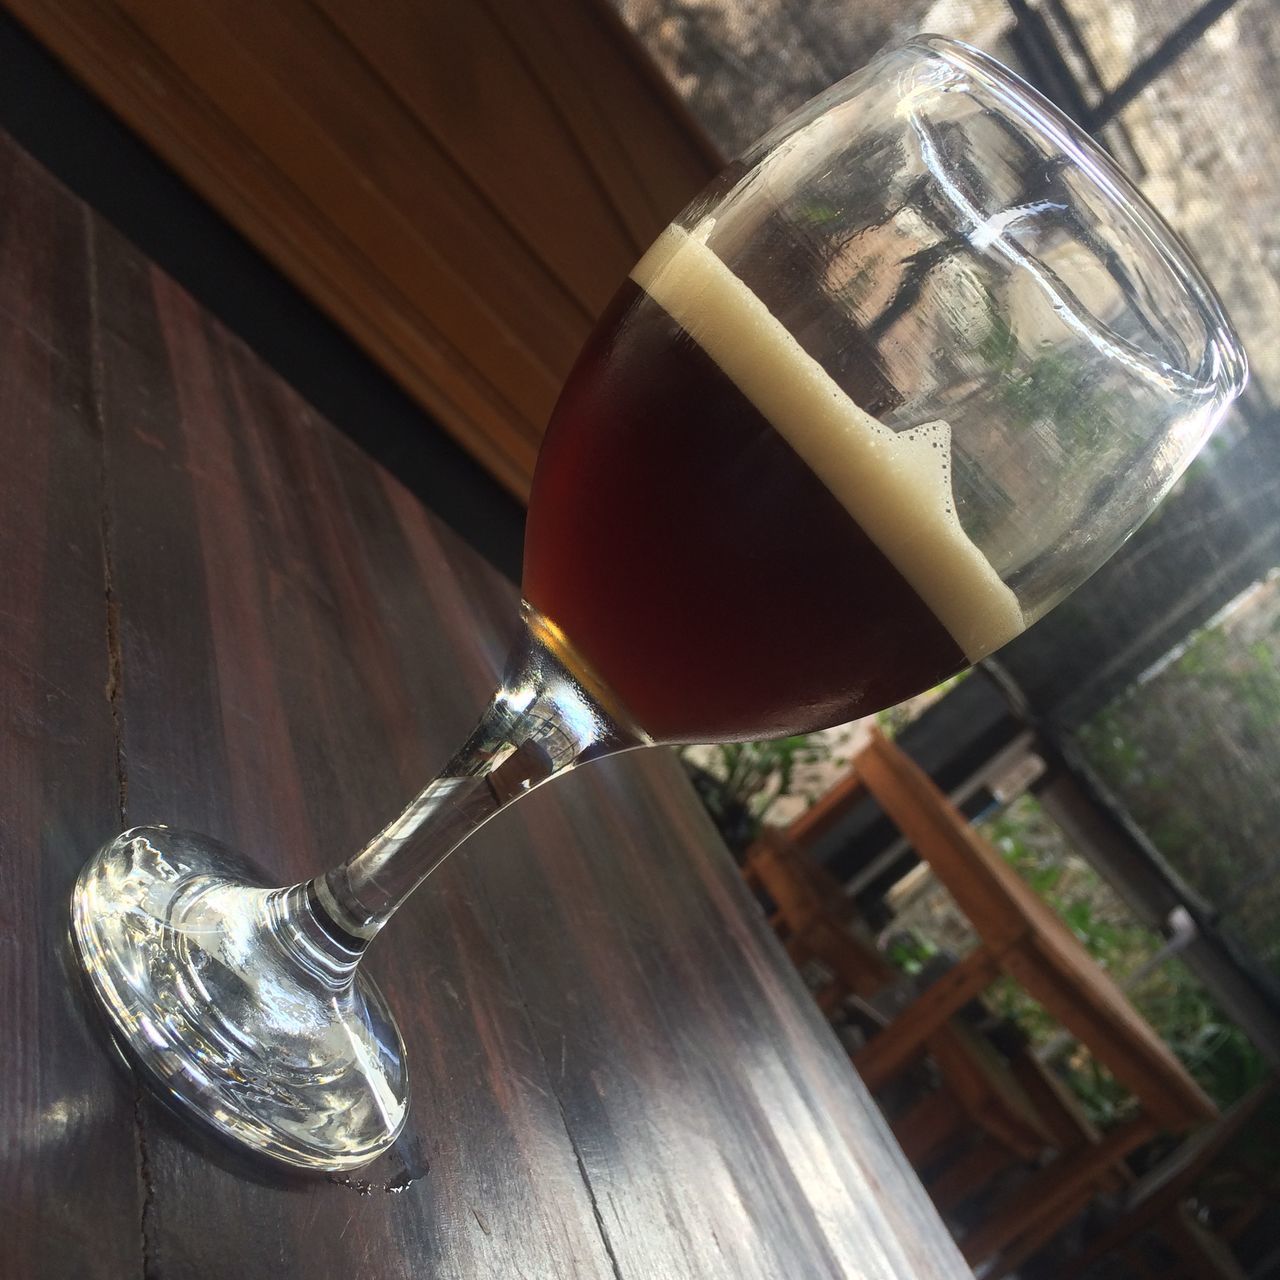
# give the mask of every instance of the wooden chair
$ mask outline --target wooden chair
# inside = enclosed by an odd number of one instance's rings
[[[966,1173],[952,1173],[934,1198],[955,1205],[973,1188],[978,1165],[990,1173],[1016,1162],[1036,1162],[1055,1146],[1055,1130],[1061,1136],[1064,1120],[1056,1103],[1053,1117],[1047,1124],[1015,1070],[958,1017],[932,1031],[927,1047],[943,1086],[890,1119],[907,1158],[920,1169],[957,1145],[960,1135],[977,1129],[982,1135],[981,1152],[968,1162]],[[887,1023],[884,1000],[903,987],[903,976],[855,931],[851,918],[853,908],[836,881],[777,829],[767,829],[748,852],[743,874],[750,885],[766,893],[774,908],[770,921],[799,969],[816,963],[827,977],[815,994],[819,1006],[832,1018],[852,1000],[861,1018],[879,1028]],[[876,1090],[882,1093],[892,1080],[879,1079]]]
[[[913,761],[876,730],[855,760],[852,774],[787,832],[788,841],[800,847],[828,830],[868,792],[930,867],[972,923],[981,943],[919,996],[914,1003],[853,1057],[856,1065],[873,1092],[933,1046],[937,1032],[1002,974],[1008,974],[1083,1044],[1141,1104],[1136,1115],[1103,1135],[1081,1132],[1060,1110],[1056,1117],[1062,1140],[1058,1154],[961,1242],[968,1261],[988,1263],[988,1280],[994,1280],[1036,1251],[1082,1209],[1102,1185],[1113,1184],[1124,1157],[1162,1129],[1178,1134],[1215,1118],[1217,1110],[1178,1060],[1061,920],[1043,903]],[[1076,1127],[1078,1140],[1071,1140],[1066,1126]]]
[[[857,938],[850,930],[850,905],[836,882],[775,829],[767,828],[748,851],[743,871],[748,883],[766,894],[774,906],[770,921],[798,968],[816,960],[831,974],[831,979],[818,993],[818,1002],[825,1012],[831,1013],[847,998],[869,998],[882,991],[894,981],[895,971],[870,945]]]
[[[1160,1038],[1070,931],[976,831],[917,764],[876,730],[854,761],[854,771],[785,832],[767,836],[774,865],[793,861],[869,794],[932,869],[978,932],[979,945],[927,988],[853,1057],[870,1090],[877,1092],[925,1053],[945,1061],[971,1107],[950,1112],[987,1125],[992,1111],[974,1116],[972,1086],[961,1073],[974,1065],[973,1052],[955,1047],[955,1014],[1006,973],[1091,1051],[1140,1104],[1137,1113],[1104,1135],[1093,1131],[1056,1081],[1029,1053],[1010,1066],[1024,1096],[1034,1095],[1033,1114],[1054,1155],[965,1237],[960,1247],[971,1263],[986,1263],[988,1280],[996,1280],[1042,1247],[1103,1188],[1115,1188],[1125,1177],[1124,1157],[1162,1129],[1179,1134],[1215,1118],[1217,1109]],[[984,1127],[984,1139],[941,1183],[940,1204],[1011,1156],[997,1133]],[[933,1116],[916,1116],[901,1133],[918,1155],[927,1148],[923,1135],[937,1135],[948,1100],[932,1101]],[[882,957],[865,945],[858,964],[865,983]],[[845,899],[827,876],[826,901],[844,906]],[[1011,1112],[1004,1086],[999,1092],[1001,1111]]]
[[[1280,1093],[1280,1077],[1273,1075],[1250,1092],[1215,1123],[1208,1125],[1182,1143],[1151,1174],[1133,1186],[1121,1216],[1062,1269],[1064,1280],[1084,1276],[1098,1262],[1114,1254],[1125,1258],[1127,1268],[1139,1275],[1149,1270],[1136,1242],[1145,1234],[1163,1241],[1166,1255],[1176,1260],[1172,1270],[1162,1269],[1162,1280],[1201,1280],[1230,1280],[1244,1273],[1232,1255],[1230,1244],[1266,1207],[1280,1202],[1280,1181],[1271,1170],[1240,1169],[1230,1149]],[[1220,1182],[1228,1173],[1237,1173],[1250,1191],[1215,1233],[1208,1230],[1192,1210],[1196,1189],[1212,1171]]]

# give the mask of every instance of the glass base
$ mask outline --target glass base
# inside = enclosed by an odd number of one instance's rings
[[[164,1098],[229,1139],[295,1167],[336,1172],[365,1164],[392,1145],[407,1116],[408,1084],[402,1039],[379,991],[357,968],[360,942],[339,940],[308,899],[306,886],[268,889],[253,866],[209,837],[157,826],[130,829],[105,846],[83,869],[72,896],[72,932],[80,962],[122,1048]]]

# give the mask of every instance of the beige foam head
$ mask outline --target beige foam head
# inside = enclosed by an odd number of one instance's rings
[[[709,223],[691,234],[674,225],[666,230],[632,272],[632,279],[697,342],[819,477],[928,606],[972,662],[1016,636],[1026,625],[1016,597],[965,533],[955,512],[950,475],[951,431],[941,419],[904,432],[894,432],[858,407],[756,296],[704,243]]]

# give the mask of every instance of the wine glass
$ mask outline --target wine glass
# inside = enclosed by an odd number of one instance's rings
[[[632,272],[586,345],[555,410],[537,469],[527,528],[522,633],[500,687],[469,740],[396,819],[346,862],[306,883],[275,889],[244,859],[207,837],[155,825],[125,831],[88,862],[73,892],[73,934],[80,962],[125,1051],[166,1098],[234,1140],[294,1166],[337,1171],[367,1162],[390,1145],[406,1120],[408,1088],[403,1046],[391,1014],[359,959],[396,908],[457,845],[507,804],[581,762],[653,743],[728,741],[804,731],[865,715],[928,687],[1015,637],[1111,555],[1176,480],[1245,381],[1245,359],[1219,303],[1184,248],[1092,141],[992,58],[953,41],[926,36],[882,56],[781,123],[678,216]]]

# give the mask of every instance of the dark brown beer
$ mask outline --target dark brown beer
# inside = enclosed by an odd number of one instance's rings
[[[649,734],[659,741],[686,742],[759,738],[813,729],[860,717],[927,688],[966,665],[965,653],[904,577],[785,438],[668,312],[630,280],[617,295],[580,357],[555,410],[536,472],[524,561],[524,595],[552,621]]]

